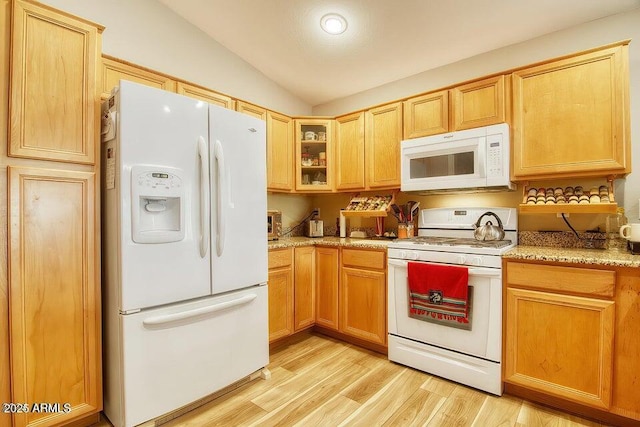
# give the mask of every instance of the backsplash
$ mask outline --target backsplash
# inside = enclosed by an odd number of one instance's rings
[[[563,231],[520,231],[518,234],[518,244],[529,246],[543,246],[563,248],[582,248],[605,249],[606,239],[606,234],[598,232],[578,232],[579,239],[573,232]]]

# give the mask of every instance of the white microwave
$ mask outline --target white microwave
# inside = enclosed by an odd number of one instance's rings
[[[425,191],[515,189],[514,185],[510,182],[510,141],[508,124],[504,123],[495,125],[401,141],[401,190],[421,192]]]

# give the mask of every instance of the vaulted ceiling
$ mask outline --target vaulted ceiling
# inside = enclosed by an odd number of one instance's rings
[[[321,0],[158,0],[170,8],[299,98],[314,106],[485,52],[596,19],[640,7],[640,0]],[[341,35],[330,35],[320,30],[320,19],[327,13],[340,13],[348,22],[348,29]]]

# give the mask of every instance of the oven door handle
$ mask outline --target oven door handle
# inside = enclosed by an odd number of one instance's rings
[[[501,273],[500,269],[480,268],[469,268],[468,271],[469,276],[484,277],[498,277]],[[388,265],[391,266],[403,267],[406,268],[409,261],[403,260],[392,259],[388,259]]]

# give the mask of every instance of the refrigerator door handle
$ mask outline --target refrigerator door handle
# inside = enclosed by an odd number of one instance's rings
[[[225,186],[225,169],[224,154],[221,142],[216,139],[214,149],[214,153],[217,163],[217,204],[216,208],[217,212],[217,238],[216,243],[217,251],[217,255],[221,256],[224,250],[225,236],[225,211],[223,203],[223,193]]]
[[[209,238],[210,234],[209,223],[209,216],[210,202],[209,197],[210,193],[209,184],[209,178],[208,174],[209,170],[208,152],[206,140],[201,135],[198,139],[198,154],[200,158],[200,220],[201,224],[200,255],[203,259],[207,254],[209,246]]]
[[[152,327],[165,326],[169,324],[182,321],[232,308],[238,306],[247,304],[253,301],[257,298],[257,294],[251,293],[236,299],[209,306],[181,312],[157,316],[153,316],[143,320],[143,325]]]

